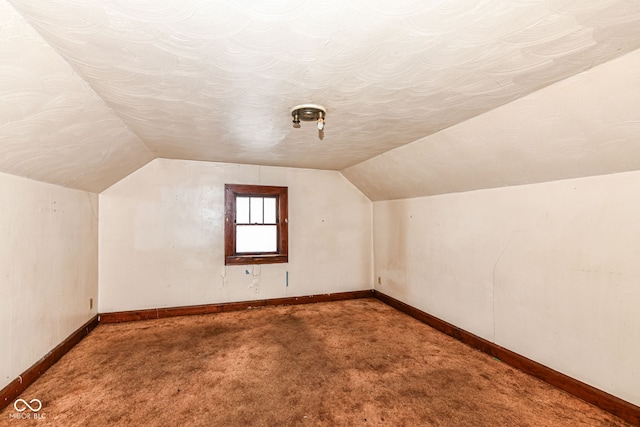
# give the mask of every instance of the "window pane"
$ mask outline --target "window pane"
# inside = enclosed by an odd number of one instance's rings
[[[263,197],[251,197],[250,200],[251,205],[250,210],[250,224],[263,224]]]
[[[249,197],[236,197],[236,223],[245,224],[249,223]]]
[[[236,228],[236,253],[242,253],[265,252],[277,252],[277,226],[273,225],[273,226],[238,225]]]
[[[264,224],[276,224],[276,198],[268,197],[270,198],[264,198]]]

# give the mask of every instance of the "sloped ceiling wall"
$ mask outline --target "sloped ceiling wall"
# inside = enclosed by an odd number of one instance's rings
[[[624,0],[545,1],[401,0],[324,0],[275,0],[260,2],[245,0],[156,0],[0,0],[0,171],[85,190],[100,191],[156,157],[324,169],[343,170],[484,113],[568,77],[640,48],[640,2]],[[291,107],[306,102],[322,104],[328,109],[327,126],[322,142],[311,122],[298,129],[291,129]],[[479,182],[513,182],[500,171],[490,167],[478,169]],[[503,150],[486,149],[485,165],[501,165],[508,161]],[[438,147],[457,159],[471,156],[465,143]],[[450,179],[437,177],[430,184],[438,194],[459,187],[441,184]],[[543,168],[534,173],[542,180],[558,179],[556,175]],[[552,160],[561,163],[577,154],[556,151]],[[435,157],[429,162],[447,162],[448,157]],[[454,161],[450,170],[469,165]]]
[[[599,66],[452,127],[341,171],[373,201],[416,197],[497,187],[527,184],[586,176],[601,175],[640,169],[640,56],[640,50]]]
[[[7,2],[0,0],[0,171],[33,179],[94,192],[98,192],[155,158],[154,154],[122,121],[113,111],[51,46],[46,43]]]

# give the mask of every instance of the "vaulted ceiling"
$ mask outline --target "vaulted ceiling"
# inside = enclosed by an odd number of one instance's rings
[[[561,80],[640,48],[640,2],[632,0],[394,0],[280,0],[260,1],[238,0],[0,0],[0,171],[84,190],[99,192],[156,157],[343,170],[463,122]],[[327,108],[325,138],[319,141],[314,124],[304,123],[300,129],[292,128],[290,108],[303,103],[319,103]],[[432,164],[450,157],[436,158],[447,150],[460,150],[451,157],[465,157],[463,146],[455,144],[430,151]],[[498,164],[505,150],[486,153],[485,162]],[[559,149],[555,156],[567,156],[567,152]],[[431,193],[450,191],[444,186]]]

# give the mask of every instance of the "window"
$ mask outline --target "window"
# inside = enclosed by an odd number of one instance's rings
[[[225,184],[225,265],[284,263],[288,262],[288,210],[288,187]]]

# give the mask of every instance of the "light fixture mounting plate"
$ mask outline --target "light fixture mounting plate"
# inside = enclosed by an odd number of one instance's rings
[[[291,113],[292,117],[296,118],[302,121],[316,121],[320,118],[324,118],[326,115],[326,109],[322,106],[315,104],[303,104],[292,108]]]

